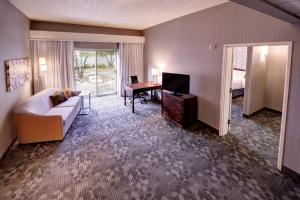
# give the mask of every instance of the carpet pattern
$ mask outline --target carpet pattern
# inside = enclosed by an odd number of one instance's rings
[[[243,117],[243,97],[233,98],[232,105],[232,121],[230,133],[237,137],[242,144],[246,145],[249,150],[258,157],[260,157],[265,160],[267,164],[271,165],[276,168],[279,148],[279,143],[281,120],[281,114],[266,110],[264,110],[248,118]]]
[[[300,199],[300,185],[294,182],[287,176],[280,173],[272,164],[272,159],[268,161],[268,156],[258,156],[263,150],[260,143],[250,141],[242,142],[237,134],[232,133],[224,137],[216,136],[210,129],[200,126],[192,130],[184,130],[176,126],[162,117],[159,105],[154,103],[142,104],[136,104],[136,113],[132,114],[130,108],[123,105],[122,98],[115,96],[107,96],[92,99],[93,108],[89,115],[77,117],[65,138],[63,142],[53,142],[25,145],[15,145],[0,163],[0,199],[32,199],[36,200],[43,199],[126,199],[159,199],[164,200],[177,199],[181,200],[206,199],[226,199],[230,200],[253,199]],[[250,149],[249,144],[253,147],[255,151]],[[251,140],[250,136],[245,138]]]

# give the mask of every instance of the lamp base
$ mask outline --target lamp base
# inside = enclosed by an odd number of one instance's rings
[[[39,88],[40,91],[46,89],[46,85],[45,80],[43,75],[39,75],[41,76],[38,76],[38,80]]]
[[[157,84],[157,76],[155,75],[153,75],[153,83],[156,84]]]

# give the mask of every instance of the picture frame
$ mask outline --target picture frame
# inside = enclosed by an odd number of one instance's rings
[[[6,60],[5,63],[6,84],[6,88],[7,92],[11,92],[21,87],[27,83],[28,82],[32,80],[32,74],[31,59],[27,58],[21,58],[23,59]]]

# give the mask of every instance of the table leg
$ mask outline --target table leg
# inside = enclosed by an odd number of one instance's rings
[[[134,113],[134,99],[135,95],[134,91],[132,91],[132,113]]]
[[[163,90],[161,88],[161,114],[163,114]]]
[[[153,91],[151,89],[150,94],[150,98],[152,102],[153,99]]]
[[[126,107],[126,90],[124,90],[124,104]]]
[[[89,108],[91,108],[91,97],[89,92]]]

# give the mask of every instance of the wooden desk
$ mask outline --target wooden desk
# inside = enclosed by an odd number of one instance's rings
[[[134,98],[138,93],[145,92],[150,90],[151,92],[151,100],[153,97],[152,91],[157,89],[161,89],[161,85],[157,84],[155,84],[152,82],[142,82],[140,83],[128,84],[127,86],[125,83],[124,88],[124,103],[125,107],[127,103],[126,99],[127,91],[131,91],[132,93],[132,111],[134,114]]]

